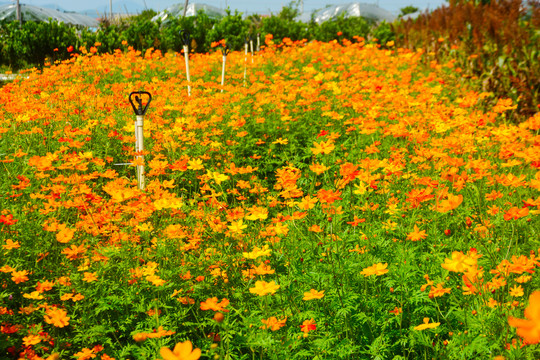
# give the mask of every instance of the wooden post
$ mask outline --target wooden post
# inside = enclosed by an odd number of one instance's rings
[[[183,15],[184,18],[186,15],[187,9],[189,1],[190,0],[186,0],[185,3]]]
[[[22,29],[22,22],[21,9],[20,5],[19,0],[17,0],[16,3],[16,12],[17,20],[19,23],[19,25]]]

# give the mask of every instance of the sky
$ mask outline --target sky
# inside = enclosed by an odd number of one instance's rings
[[[282,6],[289,4],[290,0],[265,1],[257,0],[202,0],[193,2],[203,3],[221,8],[229,7],[233,10],[235,9],[245,13],[253,13],[253,12],[266,14],[273,13],[278,13]],[[70,11],[84,11],[96,9],[100,12],[109,11],[109,0],[95,0],[91,1],[85,0],[20,0],[20,3],[25,4],[40,6],[46,5]],[[364,3],[378,4],[382,8],[394,13],[399,13],[399,9],[409,5],[412,5],[422,10],[429,9],[434,9],[442,5],[448,3],[444,0],[363,0]],[[131,9],[136,8],[142,10],[146,7],[159,11],[166,9],[168,6],[179,3],[184,3],[184,0],[112,0],[113,7],[113,11],[125,12],[125,8]],[[346,0],[304,0],[304,10],[308,12],[317,9],[323,8],[328,4],[343,4],[351,2]],[[0,0],[0,3],[9,3],[10,1],[4,0]]]

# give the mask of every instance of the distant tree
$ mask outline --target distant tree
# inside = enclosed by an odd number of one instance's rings
[[[298,1],[293,1],[288,4],[288,5],[283,7],[280,12],[278,16],[281,19],[285,20],[292,21],[300,14],[300,10],[298,8]]]
[[[419,8],[418,8],[414,6],[410,5],[400,9],[400,16],[404,16],[408,14],[414,13],[419,11]]]
[[[136,18],[138,20],[149,20],[153,18],[153,17],[157,15],[157,13],[155,10],[149,9],[145,9],[147,10],[144,10],[139,14],[133,17]]]

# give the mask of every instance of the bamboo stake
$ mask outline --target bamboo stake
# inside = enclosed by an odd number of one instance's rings
[[[189,51],[190,33],[185,30],[181,30],[180,33],[183,43],[183,48],[185,61],[186,71],[186,77],[188,84],[187,86],[188,90],[188,96],[191,96],[191,92],[189,63]]]
[[[221,88],[221,92],[223,92],[225,76],[226,58],[230,51],[228,45],[223,45],[221,51],[222,49],[222,56],[223,62],[222,69]]]
[[[246,37],[245,42],[245,54],[244,71],[244,87],[246,87],[247,68],[247,64],[248,48],[248,37]]]

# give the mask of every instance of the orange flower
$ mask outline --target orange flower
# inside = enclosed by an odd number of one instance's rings
[[[432,286],[430,290],[429,295],[430,298],[437,297],[442,297],[443,295],[451,292],[451,289],[449,288],[443,288],[443,283],[440,283],[435,286]]]
[[[211,297],[213,298],[208,298],[205,302],[201,302],[201,307],[200,305],[201,310],[209,310],[218,311],[229,312],[229,310],[225,310],[224,308],[229,305],[229,300],[225,298],[220,302],[218,304],[218,298],[216,297]]]
[[[61,309],[51,308],[46,311],[47,316],[46,314],[44,317],[45,322],[49,323],[56,327],[60,327],[61,328],[66,326],[69,325],[69,321],[70,317],[67,317],[67,311]]]
[[[42,338],[38,335],[29,335],[23,338],[23,344],[26,346],[32,346],[37,344],[41,342],[42,340]]]
[[[89,283],[92,282],[96,281],[98,280],[97,275],[94,271],[94,273],[88,272],[84,272],[84,276],[82,280]]]
[[[264,329],[269,329],[272,331],[276,331],[278,330],[285,325],[287,318],[286,316],[284,319],[279,320],[275,317],[271,317],[267,319],[261,319],[261,321],[264,325],[259,328]]]
[[[312,171],[318,175],[319,175],[323,174],[327,169],[328,171],[328,167],[325,166],[321,164],[316,164],[314,163],[309,167],[311,171]]]
[[[318,199],[314,197],[313,198],[308,195],[308,196],[305,197],[298,203],[297,204],[301,210],[309,210],[315,207],[315,205],[318,201]]]
[[[43,282],[38,282],[36,288],[37,291],[41,293],[42,292],[48,291],[51,290],[54,285],[54,282],[50,281],[45,281]]]
[[[198,348],[193,349],[192,343],[189,340],[182,343],[177,343],[173,350],[173,351],[165,347],[161,347],[160,354],[164,360],[198,360],[201,355],[201,350]]]
[[[418,225],[414,225],[414,229],[413,232],[412,232],[407,235],[407,239],[411,240],[412,241],[418,241],[426,238],[427,237],[426,232],[425,230],[418,230],[420,229],[416,226]]]
[[[74,230],[71,229],[64,226],[64,228],[60,230],[58,234],[56,236],[57,241],[58,241],[61,243],[66,243],[70,241],[73,237],[74,233]]]
[[[305,333],[306,334],[310,331],[316,330],[316,324],[313,318],[309,320],[305,320],[301,326],[300,324],[301,330],[301,331]]]
[[[83,348],[83,350],[73,355],[79,360],[88,360],[96,357],[96,355],[93,350],[94,349]]]
[[[392,313],[397,316],[403,312],[402,309],[403,308],[400,308],[396,307],[392,310],[388,312]]]
[[[342,200],[341,195],[341,191],[335,191],[329,190],[321,189],[317,192],[317,196],[321,203],[326,203],[331,204],[335,202],[337,200]]]
[[[13,271],[12,273],[12,277],[11,279],[17,284],[24,282],[25,282],[29,279],[27,275],[28,275],[28,271],[24,270],[20,271]]]
[[[70,248],[65,248],[61,253],[66,255],[68,259],[73,260],[75,260],[81,258],[85,254],[87,250],[85,246],[83,245],[82,245],[77,246],[72,244]]]
[[[458,207],[463,201],[463,197],[462,195],[458,195],[448,194],[448,196],[446,200],[444,200],[440,201],[436,207],[436,211],[441,212],[443,213],[448,212]]]
[[[540,291],[537,290],[530,295],[529,300],[529,306],[525,309],[524,314],[527,319],[520,319],[512,317],[508,318],[509,325],[517,328],[517,334],[524,339],[525,344],[536,344],[540,342]]]
[[[508,221],[512,219],[516,220],[529,214],[529,208],[527,207],[523,208],[511,207],[504,215],[504,220]]]

